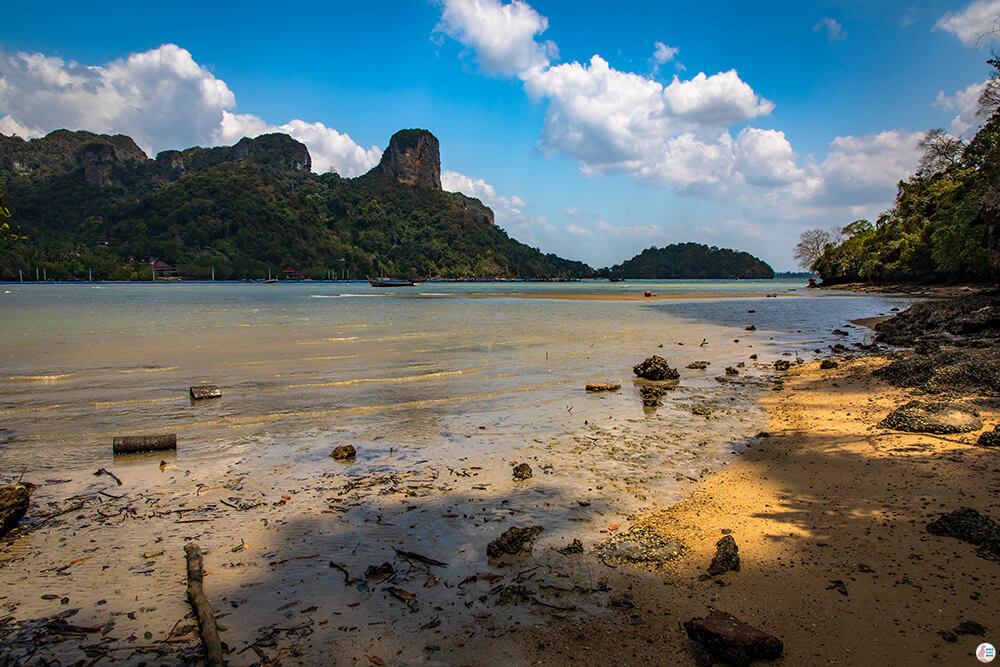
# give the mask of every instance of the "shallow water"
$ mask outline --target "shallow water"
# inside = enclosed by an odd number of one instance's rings
[[[543,525],[536,551],[541,578],[578,582],[593,575],[554,551],[579,537],[588,549],[615,530],[624,530],[634,510],[676,500],[703,474],[719,467],[763,426],[755,400],[766,389],[772,363],[790,353],[807,361],[836,343],[869,342],[870,331],[848,325],[850,319],[884,314],[906,303],[890,297],[807,293],[799,282],[706,281],[694,283],[426,284],[404,289],[374,289],[362,284],[14,285],[0,296],[0,470],[39,484],[34,507],[54,512],[73,499],[124,494],[143,522],[88,504],[96,514],[73,525],[73,539],[55,524],[25,536],[5,556],[26,562],[20,578],[5,572],[0,584],[50,586],[39,572],[86,552],[94,533],[138,574],[121,584],[121,599],[177,586],[176,564],[154,573],[138,554],[155,550],[179,553],[184,540],[197,537],[209,549],[215,593],[251,615],[230,620],[231,640],[252,641],[255,618],[295,601],[329,611],[354,630],[350,641],[367,651],[386,634],[416,632],[431,619],[481,613],[490,633],[526,620],[522,609],[496,606],[456,584],[499,565],[486,559],[485,544],[511,525]],[[630,368],[650,354],[661,354],[682,373],[657,410],[643,409]],[[177,453],[112,457],[113,435],[177,432]],[[392,561],[400,572],[390,583],[418,592],[422,606],[404,605],[373,583],[357,584],[366,566]],[[652,301],[556,298],[594,293],[632,296],[645,290],[687,297]],[[392,549],[411,550],[449,563],[447,568],[415,568]],[[219,384],[224,397],[195,403],[186,397],[189,385]],[[586,381],[621,381],[622,391],[595,396],[582,391]],[[158,591],[160,614],[183,614],[183,600]],[[355,444],[359,458],[350,465],[328,457],[339,444]],[[346,607],[341,576],[326,560],[345,566],[355,580],[347,596],[358,606]],[[522,483],[510,479],[514,461],[529,461],[535,477]],[[83,604],[105,593],[81,583],[72,597]],[[92,473],[101,466],[121,477],[123,487]],[[167,506],[203,523],[177,525]],[[724,367],[742,364],[739,375],[720,382]],[[45,607],[24,602],[20,614],[42,614]],[[712,363],[704,372],[684,368],[695,359]],[[579,613],[589,611],[590,597],[572,601]]]

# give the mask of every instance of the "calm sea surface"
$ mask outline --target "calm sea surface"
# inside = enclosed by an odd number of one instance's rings
[[[763,363],[776,358],[786,349],[809,350],[844,340],[830,332],[854,318],[882,314],[905,302],[888,297],[817,294],[797,281],[758,281],[519,283],[427,283],[407,288],[373,288],[361,283],[222,284],[113,284],[7,285],[0,287],[0,463],[5,471],[89,467],[108,460],[114,435],[177,432],[180,458],[196,461],[238,455],[266,443],[293,446],[307,439],[396,449],[419,446],[425,459],[470,446],[465,435],[481,426],[494,435],[483,443],[491,449],[520,446],[525,438],[564,430],[587,405],[582,384],[596,380],[631,381],[631,365],[656,352],[681,368],[694,359],[710,360],[714,371],[683,378],[682,386],[691,391],[711,389],[720,370],[758,352]],[[600,410],[641,417],[644,412],[627,390],[606,400]],[[554,298],[586,294],[633,296],[646,290],[688,298],[653,300],[609,300]],[[189,385],[213,383],[222,387],[223,399],[194,403],[186,396]],[[871,334],[854,328],[852,342]]]

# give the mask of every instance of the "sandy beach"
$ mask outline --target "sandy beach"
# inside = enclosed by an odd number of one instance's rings
[[[827,371],[812,363],[791,371],[783,387],[763,400],[769,413],[768,437],[757,438],[740,458],[698,485],[690,497],[673,507],[636,517],[634,524],[683,541],[690,550],[666,567],[640,575],[611,575],[631,596],[609,615],[584,624],[554,622],[499,641],[515,664],[694,665],[711,663],[680,627],[683,622],[719,608],[782,639],[786,653],[774,664],[797,665],[843,664],[860,665],[973,664],[976,645],[998,637],[1000,581],[997,563],[977,557],[974,545],[927,533],[926,525],[942,513],[969,506],[993,518],[1000,515],[999,451],[975,446],[979,432],[944,436],[904,433],[876,428],[877,421],[913,395],[872,378],[870,371],[887,360],[874,357],[853,360]],[[739,548],[742,569],[712,578],[705,576],[719,539],[730,530]],[[989,429],[1000,417],[996,401],[974,401]],[[986,636],[955,634],[954,629],[969,620],[986,627]]]

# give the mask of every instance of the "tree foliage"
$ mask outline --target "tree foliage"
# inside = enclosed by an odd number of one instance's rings
[[[717,248],[695,243],[671,244],[662,248],[651,247],[626,262],[597,272],[604,277],[635,279],[694,279],[773,278],[774,272],[768,264],[745,252]]]
[[[541,252],[514,240],[492,222],[492,213],[478,201],[460,195],[405,185],[376,172],[350,180],[331,174],[315,175],[303,166],[303,146],[282,135],[269,135],[231,147],[162,152],[156,160],[148,160],[129,138],[60,131],[30,142],[0,135],[0,180],[9,184],[9,198],[17,202],[18,219],[25,236],[0,254],[0,279],[15,279],[19,270],[43,266],[51,278],[95,277],[105,279],[145,279],[150,277],[149,261],[154,258],[177,267],[184,277],[232,279],[256,278],[294,268],[310,279],[335,276],[452,277],[584,277],[593,274],[590,266]],[[87,184],[77,157],[86,145],[96,142],[113,146],[115,157],[111,165],[111,187]]]

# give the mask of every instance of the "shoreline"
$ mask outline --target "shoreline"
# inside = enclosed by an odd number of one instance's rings
[[[700,482],[681,503],[636,517],[632,527],[682,541],[689,549],[679,558],[653,571],[610,574],[629,590],[629,600],[608,615],[579,624],[555,620],[500,641],[512,664],[711,664],[679,626],[718,608],[783,640],[785,655],[771,664],[971,664],[977,644],[996,640],[1000,626],[998,565],[977,556],[975,545],[927,533],[925,526],[942,514],[967,506],[994,518],[1000,516],[1000,489],[991,473],[1000,463],[1000,451],[974,446],[980,431],[948,436],[880,430],[874,425],[892,409],[912,398],[913,391],[895,388],[871,376],[871,370],[888,362],[883,356],[841,361],[838,369],[821,370],[815,361],[788,372],[783,389],[761,399],[769,414],[768,437],[757,437],[736,460]],[[739,548],[742,568],[713,578],[705,574],[722,534],[732,534]],[[994,401],[974,400],[988,431],[1000,418],[1000,406]],[[954,634],[954,629],[967,620],[984,625],[986,636]]]

